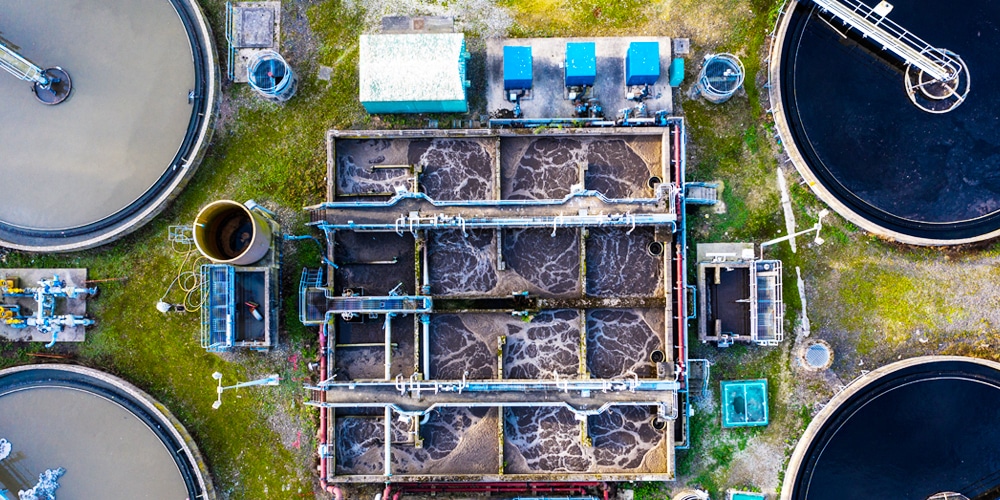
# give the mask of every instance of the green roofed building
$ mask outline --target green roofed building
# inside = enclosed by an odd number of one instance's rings
[[[368,113],[436,113],[467,112],[467,90],[470,84],[466,79],[466,62],[470,58],[465,46],[464,33],[429,33],[425,34],[401,34],[361,35],[359,47],[360,101]]]

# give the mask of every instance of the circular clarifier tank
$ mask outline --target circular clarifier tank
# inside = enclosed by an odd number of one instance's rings
[[[995,55],[1000,49],[1000,32],[994,24],[1000,17],[1000,3],[989,0],[970,0],[958,8],[940,8],[942,4],[928,0],[895,0],[887,18],[926,42],[930,54],[947,59],[943,65],[958,76],[944,83],[935,83],[929,74],[898,58],[807,2],[789,1],[778,26],[770,62],[771,103],[777,127],[793,163],[820,198],[852,222],[873,233],[907,243],[925,245],[958,244],[990,239],[1000,234],[1000,95],[991,87],[1000,75]]]
[[[13,493],[33,487],[41,473],[48,469],[64,468],[66,472],[59,480],[58,499],[135,498],[173,500],[188,498],[216,498],[210,479],[202,475],[205,465],[190,437],[179,422],[146,394],[125,381],[96,370],[74,366],[52,365],[37,365],[0,370],[0,436],[11,444],[11,454],[0,462],[0,490],[6,489]]]
[[[1000,428],[995,424],[1000,416],[1000,364],[971,358],[935,356],[900,361],[868,373],[834,397],[812,421],[797,445],[790,461],[782,489],[783,500],[869,498],[941,499],[943,493],[958,494],[975,499],[1000,485]]]
[[[0,30],[4,39],[23,56],[41,67],[59,67],[72,78],[72,91],[62,103],[47,106],[37,100],[29,84],[0,71],[0,175],[4,186],[0,197],[0,245],[31,251],[66,251],[92,247],[120,237],[152,218],[190,179],[208,142],[218,86],[218,72],[212,38],[205,18],[194,0],[67,0],[40,2],[33,0],[0,0]]]

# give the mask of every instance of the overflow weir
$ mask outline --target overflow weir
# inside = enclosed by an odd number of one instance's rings
[[[321,327],[321,381],[308,386],[320,415],[320,472],[323,483],[673,480],[675,448],[687,446],[686,327],[688,316],[683,217],[684,129],[681,119],[670,119],[667,127],[652,129],[562,129],[538,133],[504,130],[401,131],[329,131],[328,202],[311,207],[311,225],[323,231],[326,268],[304,270],[300,291],[300,320]]]

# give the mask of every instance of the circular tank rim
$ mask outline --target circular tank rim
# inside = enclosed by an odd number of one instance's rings
[[[1000,228],[981,234],[964,238],[946,239],[927,238],[903,233],[873,222],[845,204],[823,184],[813,172],[797,144],[787,118],[782,98],[781,62],[784,52],[783,42],[786,37],[791,19],[790,14],[800,2],[796,0],[789,0],[783,4],[771,37],[771,44],[768,62],[768,92],[772,115],[782,146],[796,169],[816,196],[840,215],[855,225],[877,236],[897,241],[901,243],[922,246],[948,246],[975,243],[992,239],[1000,236]]]
[[[944,362],[960,362],[976,364],[995,370],[1000,374],[1000,363],[977,358],[958,356],[932,355],[911,358],[889,364],[865,374],[849,383],[847,388],[834,396],[813,419],[796,444],[792,455],[786,467],[786,471],[781,488],[780,500],[792,500],[794,488],[798,480],[803,464],[807,457],[807,452],[826,424],[843,404],[859,393],[869,388],[871,383],[886,376],[916,366]]]
[[[212,202],[202,208],[196,216],[192,225],[195,247],[204,257],[217,264],[242,265],[249,265],[261,260],[270,248],[272,236],[271,228],[263,218],[248,207],[247,204],[228,199],[221,199]],[[223,259],[210,255],[203,246],[202,241],[207,237],[203,220],[207,222],[227,207],[241,209],[251,221],[252,231],[251,240],[244,251],[238,255],[228,259]]]
[[[191,179],[200,163],[211,140],[218,108],[220,77],[214,39],[209,23],[196,0],[168,0],[174,8],[187,32],[195,67],[195,94],[192,118],[188,126],[188,132],[178,151],[157,182],[126,207],[98,221],[78,227],[61,230],[39,230],[0,223],[0,246],[28,252],[67,252],[88,249],[114,241],[138,229],[164,210],[171,200],[176,198]]]
[[[190,498],[204,498],[212,500],[217,498],[211,478],[207,474],[208,468],[194,440],[176,417],[163,405],[143,391],[125,380],[98,370],[77,365],[39,364],[19,366],[0,370],[0,390],[19,387],[48,386],[54,385],[82,390],[102,397],[110,393],[117,397],[112,399],[138,418],[172,451],[173,458],[185,483]]]

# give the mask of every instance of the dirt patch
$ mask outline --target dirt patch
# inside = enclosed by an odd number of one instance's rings
[[[513,23],[513,19],[508,11],[491,0],[459,0],[452,2],[431,2],[420,0],[353,0],[353,5],[365,10],[365,33],[376,33],[381,31],[381,19],[385,16],[450,16],[456,19],[456,31],[464,31],[469,36],[479,36],[489,38],[505,36]]]

